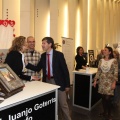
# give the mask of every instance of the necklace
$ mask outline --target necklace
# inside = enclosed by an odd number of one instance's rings
[[[108,61],[104,61],[103,65],[101,66],[103,71],[106,72],[110,71],[109,70]]]
[[[102,60],[101,67],[102,71],[106,73],[107,72],[110,70],[112,63],[114,59],[113,59],[106,61],[103,59]]]

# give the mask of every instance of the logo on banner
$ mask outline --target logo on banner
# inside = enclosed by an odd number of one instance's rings
[[[94,50],[88,50],[89,58],[89,63],[91,67],[93,60],[94,62]]]

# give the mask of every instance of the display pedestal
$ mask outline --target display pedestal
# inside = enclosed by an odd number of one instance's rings
[[[59,86],[50,84],[37,81],[31,81],[33,82],[28,82],[26,83],[24,88],[23,91],[20,92],[6,99],[0,105],[0,119],[3,120],[48,120],[46,119],[53,120],[58,120],[58,90]]]
[[[92,85],[93,79],[97,71],[97,68],[90,68],[89,71],[85,72],[87,71],[82,69],[78,71],[73,71],[74,75],[73,88],[73,106],[88,110],[90,111],[100,100],[101,98],[97,91],[98,89],[98,85],[95,89]]]

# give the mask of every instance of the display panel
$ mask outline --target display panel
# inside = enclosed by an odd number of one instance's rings
[[[1,91],[7,95],[8,96],[13,94],[18,91],[23,89],[24,83],[23,82],[14,72],[7,64],[0,64],[0,85]]]

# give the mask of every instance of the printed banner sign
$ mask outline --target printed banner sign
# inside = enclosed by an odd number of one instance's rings
[[[94,61],[94,50],[88,50],[89,58],[89,65],[92,66],[92,62]]]
[[[56,120],[55,117],[55,112],[56,114],[55,107],[56,109],[55,104],[56,104],[55,91],[53,92],[48,94],[34,99],[23,103],[12,107],[8,108],[4,110],[0,111],[0,120]]]

